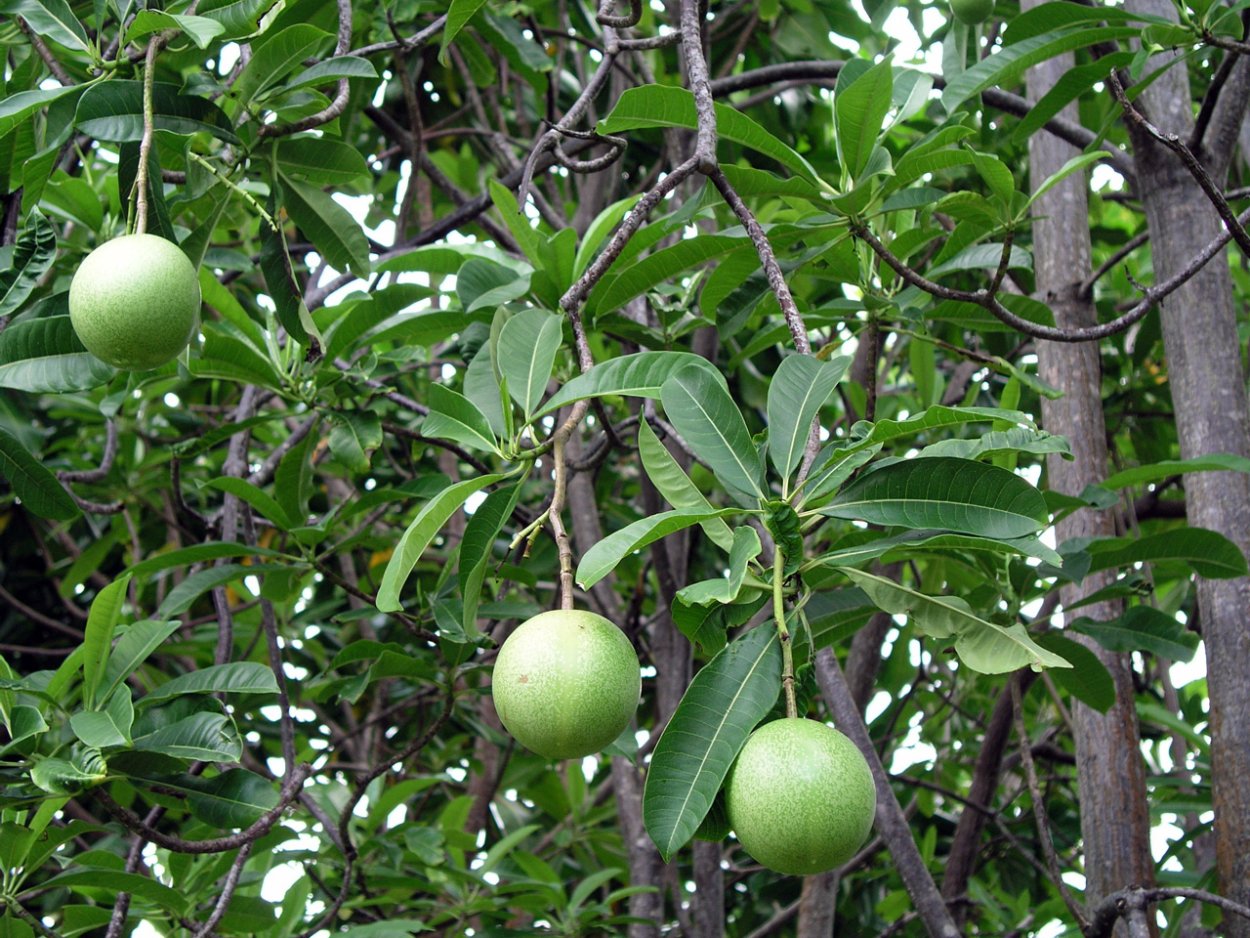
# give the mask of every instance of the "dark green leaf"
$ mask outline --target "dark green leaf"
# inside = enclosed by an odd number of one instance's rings
[[[1116,697],[1114,681],[1110,673],[1095,654],[1082,644],[1052,632],[1035,636],[1037,644],[1071,663],[1073,667],[1066,669],[1055,669],[1051,673],[1055,683],[1086,705],[1105,714],[1114,705]]]
[[[143,137],[143,93],[141,81],[114,79],[87,87],[78,101],[75,122],[80,131],[99,139],[114,142],[137,142]],[[156,82],[153,89],[154,128],[183,136],[206,131],[226,143],[239,143],[230,118],[207,98],[196,95],[182,95],[177,85]]]
[[[769,430],[768,455],[776,471],[786,480],[799,465],[813,420],[843,376],[852,359],[843,355],[825,363],[811,356],[795,354],[783,359],[769,386],[767,408]]]
[[[42,518],[57,521],[71,520],[79,515],[79,509],[69,494],[53,474],[40,462],[33,457],[17,439],[0,428],[0,476],[6,479],[12,487],[15,494],[32,513]]]
[[[544,394],[554,366],[555,359],[563,340],[563,317],[534,308],[524,311],[509,319],[500,332],[497,356],[498,364],[511,396],[522,409],[527,418],[534,413]]]
[[[10,266],[0,274],[0,318],[11,315],[26,301],[56,257],[56,233],[49,221],[37,210],[32,210],[14,248]],[[0,333],[0,349],[7,331]],[[0,351],[0,363],[6,359]],[[0,138],[5,134],[0,129]]]
[[[183,695],[229,693],[264,694],[278,693],[278,687],[272,669],[265,665],[254,662],[234,662],[226,664],[210,666],[178,676],[156,687],[140,700],[141,706]]]
[[[577,568],[575,581],[584,589],[588,589],[613,570],[624,557],[670,534],[712,519],[741,515],[741,510],[732,508],[709,511],[698,509],[687,509],[668,511],[645,517],[602,539],[585,552]]]
[[[1148,652],[1170,660],[1185,662],[1192,660],[1201,639],[1198,634],[1187,630],[1185,626],[1173,617],[1149,606],[1138,605],[1129,608],[1117,619],[1109,621],[1098,621],[1082,617],[1071,624],[1070,628],[1094,638],[1102,646],[1113,652]]]
[[[705,359],[692,353],[672,351],[655,351],[630,354],[605,360],[565,384],[534,416],[541,417],[577,400],[599,397],[620,395],[658,399],[663,385],[668,378],[686,366],[700,367],[723,383],[723,378]]]
[[[88,353],[74,331],[68,314],[43,317],[21,319],[8,326],[0,335],[0,386],[31,393],[50,392],[54,393],[88,390],[105,384],[116,374],[115,370]]]
[[[668,418],[694,453],[708,464],[719,480],[732,490],[763,498],[762,466],[740,411],[723,384],[710,376],[707,367],[688,365],[664,381],[660,395]]]

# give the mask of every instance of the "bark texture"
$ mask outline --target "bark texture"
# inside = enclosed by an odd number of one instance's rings
[[[1190,458],[1221,451],[1250,456],[1246,389],[1228,264],[1217,258],[1166,300],[1160,314],[1182,458]],[[1212,784],[1218,873],[1223,894],[1241,903],[1250,902],[1250,750],[1250,680],[1245,667],[1250,658],[1250,579],[1198,581],[1198,604],[1207,662],[1212,744]],[[1176,156],[1131,126],[1141,196],[1149,226],[1155,279],[1162,280],[1183,266],[1196,248],[1218,234],[1222,227],[1213,209]],[[1186,511],[1191,525],[1216,530],[1233,541],[1246,554],[1250,549],[1250,480],[1242,473],[1209,472],[1185,476]],[[1162,130],[1187,138],[1194,125],[1186,65],[1181,61],[1158,79],[1139,99],[1144,112]],[[1166,0],[1130,0],[1130,9],[1174,18],[1173,6]],[[1217,183],[1222,182],[1230,154],[1212,149],[1205,156]],[[1250,938],[1250,921],[1226,920],[1223,932],[1231,938]]]
[[[1154,883],[1145,780],[1129,656],[1110,653],[1093,641],[1083,640],[1109,670],[1116,686],[1116,702],[1105,715],[1077,701],[1072,712],[1075,739],[1088,902],[1093,902],[1127,885]],[[1064,391],[1059,400],[1042,400],[1043,422],[1048,431],[1068,437],[1074,458],[1069,462],[1053,454],[1047,461],[1049,484],[1056,491],[1074,495],[1107,477],[1108,455],[1101,394],[1101,371],[1098,343],[1067,344],[1038,341],[1040,378]],[[1036,286],[1040,298],[1053,310],[1057,327],[1083,327],[1097,323],[1093,301],[1080,295],[1080,282],[1092,272],[1086,185],[1083,174],[1076,174],[1049,191],[1033,205]],[[1030,178],[1035,187],[1079,153],[1072,146],[1048,134],[1037,134],[1030,140]],[[1083,509],[1057,524],[1058,540],[1116,535],[1115,518],[1109,513]],[[1029,70],[1027,81],[1030,100],[1040,99],[1074,63],[1071,55],[1053,58]],[[1064,607],[1108,584],[1112,576],[1103,574],[1060,590]],[[1123,610],[1117,600],[1084,607],[1081,614],[1102,620],[1115,619]],[[1074,106],[1062,113],[1070,119],[1079,119]],[[1128,934],[1120,923],[1116,935]],[[1037,4],[1025,0],[1025,9]]]

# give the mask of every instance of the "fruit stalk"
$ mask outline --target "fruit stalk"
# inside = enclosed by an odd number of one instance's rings
[[[786,716],[793,718],[797,716],[791,635],[786,624],[784,601],[784,574],[785,558],[781,547],[777,546],[774,552],[773,575],[773,598],[774,616],[781,644],[783,662],[782,673],[782,685],[785,697]]]
[[[554,463],[554,490],[548,512],[548,517],[557,546],[560,569],[559,585],[560,609],[572,610],[574,606],[574,573],[572,551],[569,537],[563,523],[562,513],[566,497],[567,485],[567,470],[565,452],[566,434],[556,434],[552,451]]]
[[[134,184],[136,208],[134,234],[146,234],[148,213],[149,158],[153,141],[154,125],[154,83],[155,61],[159,46],[160,34],[153,36],[149,42],[145,58],[143,89],[143,132],[140,143],[137,170]]]

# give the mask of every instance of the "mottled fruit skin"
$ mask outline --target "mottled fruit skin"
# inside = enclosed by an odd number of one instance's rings
[[[641,675],[638,658],[627,636],[609,620],[587,611],[555,610],[533,617],[516,629],[501,646],[493,669],[492,690],[495,707],[505,728],[524,746],[537,754],[553,759],[577,758],[595,753],[616,739],[629,723],[640,701]]]
[[[90,354],[121,370],[146,370],[158,367],[175,358],[189,344],[197,326],[201,298],[196,269],[178,245],[149,233],[121,236],[98,247],[86,257],[73,277],[68,295],[72,327]]]
[[[850,859],[866,841],[874,819],[876,800],[875,786],[867,762],[848,737],[824,724],[806,719],[786,718],[763,725],[748,738],[724,785],[729,823],[744,848],[759,863],[779,873],[808,876],[833,869]]]
[[[968,25],[976,25],[985,21],[993,14],[995,7],[995,0],[950,0],[950,6],[953,16],[959,21]]]

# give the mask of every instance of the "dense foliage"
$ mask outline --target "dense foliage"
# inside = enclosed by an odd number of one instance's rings
[[[1212,778],[1244,782],[1219,746],[1245,745],[1230,699],[1250,708],[1250,678],[1210,695],[1198,648],[1218,624],[1197,584],[1224,580],[1245,593],[1244,498],[1206,515],[1189,480],[1250,473],[1241,438],[1199,452],[1181,437],[1160,307],[1209,274],[1244,296],[1247,236],[1222,193],[1247,100],[1241,5],[999,5],[987,23],[969,26],[924,0],[621,3],[621,10],[561,2],[214,0],[142,6],[119,0],[3,0],[0,128],[0,935],[686,935],[847,934],[1109,935],[1118,915],[1138,933],[1199,934],[1250,901],[1241,811],[1224,809],[1212,834]],[[836,871],[806,880],[761,868],[729,836],[720,785],[756,725],[787,714],[831,720],[861,748],[878,779],[877,825],[867,844]],[[516,624],[561,604],[594,610],[622,628],[643,661],[643,696],[633,724],[598,756],[554,764],[512,742],[491,705],[491,662]],[[174,241],[198,267],[203,319],[188,351],[156,370],[121,371],[87,353],[69,320],[69,281],[94,247],[136,229]],[[1088,808],[1114,787],[1153,830],[1130,848],[1149,873],[1096,886],[1086,861],[1122,822]],[[1087,222],[1093,248],[1058,287],[1038,258],[1075,235],[1043,227],[1062,191]],[[1149,172],[1185,181],[1218,229],[1156,228]],[[1178,73],[1195,98],[1179,107],[1199,129],[1168,144],[1166,174],[1139,158],[1170,129],[1148,90]],[[1192,382],[1196,419],[1246,392],[1239,372]],[[1046,363],[1070,339],[1093,340],[1092,379]],[[1058,63],[1052,91],[1023,90],[1026,69]],[[1043,139],[1072,148],[1050,170],[1029,165]],[[1237,364],[1247,330],[1229,309],[1233,341],[1207,339]],[[1130,733],[1099,754],[1090,727],[1102,719]],[[1074,486],[1057,475],[1091,463],[1093,474]],[[1074,301],[1090,304],[1088,323],[1065,318]],[[1084,399],[1106,426],[1073,417]]]

